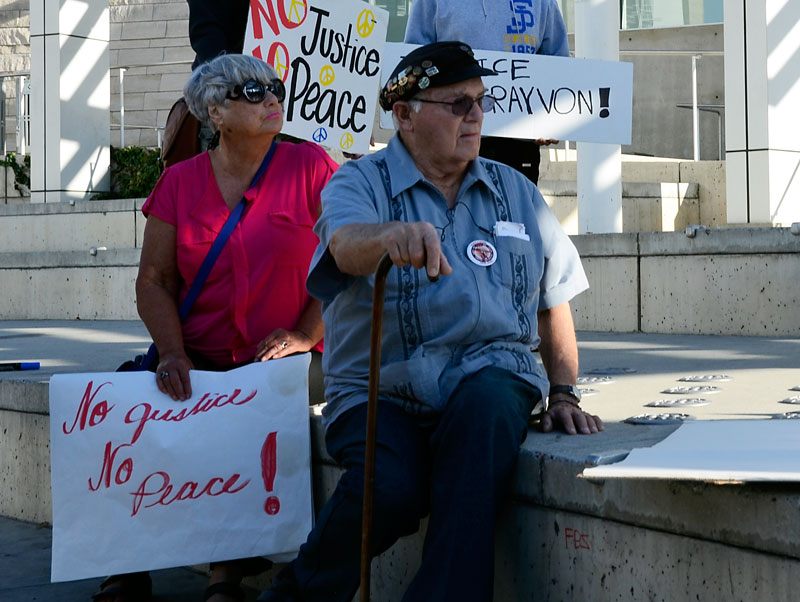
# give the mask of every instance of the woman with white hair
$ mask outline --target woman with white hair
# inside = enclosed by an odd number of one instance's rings
[[[320,302],[310,297],[304,285],[308,267],[318,240],[312,229],[319,215],[320,192],[338,166],[319,146],[309,142],[296,144],[274,140],[283,126],[284,85],[270,65],[246,55],[223,55],[195,69],[185,87],[184,96],[192,113],[216,132],[211,150],[166,168],[142,209],[147,218],[136,288],[138,310],[159,352],[155,378],[159,389],[177,402],[192,397],[190,369],[225,371],[255,361],[264,361],[306,351],[321,352],[323,331]],[[214,564],[205,599],[213,602],[244,599],[239,583],[242,576],[262,570],[267,561],[251,559]],[[214,240],[241,203],[243,212],[214,263],[188,315],[181,322],[179,310]],[[95,600],[146,600],[151,596],[149,575],[119,575],[107,579]]]

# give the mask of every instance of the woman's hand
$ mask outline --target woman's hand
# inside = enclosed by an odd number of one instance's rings
[[[161,356],[155,376],[158,388],[161,392],[169,396],[175,401],[184,401],[190,398],[192,394],[189,371],[194,368],[192,363],[185,353],[174,353]]]
[[[313,348],[316,342],[304,332],[299,330],[289,331],[282,329],[276,329],[259,343],[255,357],[256,361],[266,361],[272,359],[278,359],[296,353],[300,353],[308,351]]]

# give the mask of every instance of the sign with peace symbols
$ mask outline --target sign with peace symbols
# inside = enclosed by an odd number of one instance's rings
[[[250,0],[250,11],[243,52],[264,60],[273,66],[287,87],[287,96],[284,102],[284,133],[332,147],[355,153],[364,153],[368,150],[380,81],[380,69],[388,24],[388,11],[359,0]]]

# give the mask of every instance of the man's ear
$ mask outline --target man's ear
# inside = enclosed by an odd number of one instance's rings
[[[404,101],[396,101],[392,107],[392,110],[401,131],[413,131],[413,124],[411,120],[411,113],[413,112],[409,104]]]

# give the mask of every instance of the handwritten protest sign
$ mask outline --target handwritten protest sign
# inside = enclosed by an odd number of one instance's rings
[[[286,85],[287,95],[284,105],[284,132],[329,147],[355,153],[367,153],[377,102],[381,59],[388,23],[388,11],[358,0],[250,0],[250,11],[243,52],[257,57],[272,65]]]
[[[491,51],[474,49],[475,58],[484,66],[498,72],[498,76],[487,76],[482,79],[489,93],[498,100],[494,109],[485,115],[482,131],[484,135],[518,138],[548,138],[562,140],[622,144],[631,144],[633,65],[629,63]],[[382,85],[400,60],[419,45],[387,43],[383,51],[382,73]],[[382,110],[380,121],[382,129],[393,129],[391,114]]]
[[[153,373],[104,373],[55,375],[50,382],[51,474],[53,513],[52,581],[65,581],[105,575],[297,551],[310,530],[312,515],[307,379],[309,355],[256,363],[225,373],[192,371],[193,398],[177,403],[158,391]]]

